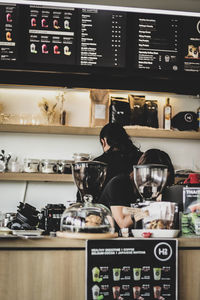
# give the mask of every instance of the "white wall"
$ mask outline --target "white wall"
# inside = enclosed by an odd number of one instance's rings
[[[98,136],[40,134],[6,133],[0,132],[0,149],[4,149],[8,152],[18,157],[22,160],[25,158],[34,158],[71,159],[74,152],[83,152],[90,153],[94,156],[99,155],[102,151],[100,146]],[[56,95],[63,90],[56,88],[26,87],[0,86],[0,103],[3,104],[4,113],[11,113],[17,115],[21,113],[29,114],[41,114],[37,104],[44,96],[54,102]],[[163,139],[141,138],[131,138],[143,151],[149,148],[155,147],[166,151],[170,156],[176,169],[189,168],[200,171],[200,145],[199,140]],[[39,209],[49,203],[64,203],[65,205],[75,200],[76,188],[72,183],[56,183],[30,182],[28,186],[26,197],[26,201]],[[89,114],[90,102],[88,90],[74,90],[68,89],[65,98],[66,100],[64,105],[68,115],[68,125],[75,126],[89,126]],[[126,96],[130,93],[135,94],[145,95],[148,100],[154,99],[158,100],[159,110],[159,122],[161,127],[162,121],[162,113],[163,107],[166,97],[170,97],[171,103],[173,107],[173,115],[180,111],[187,110],[196,111],[200,104],[200,100],[192,96],[188,96],[162,93],[146,93],[135,91],[118,91],[114,92],[110,92],[110,95],[121,96]],[[0,182],[0,209],[5,212],[12,211],[16,211],[18,203],[23,200],[25,191],[25,182]]]

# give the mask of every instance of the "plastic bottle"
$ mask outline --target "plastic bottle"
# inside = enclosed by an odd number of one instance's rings
[[[170,130],[171,129],[171,125],[172,111],[172,106],[170,104],[170,98],[167,98],[166,101],[163,111],[163,128],[167,130]]]
[[[197,117],[198,129],[197,129],[200,133],[200,106],[197,110]]]

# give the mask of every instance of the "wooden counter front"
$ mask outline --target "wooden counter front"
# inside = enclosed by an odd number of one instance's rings
[[[19,300],[85,300],[85,241],[72,239],[46,237],[41,239],[4,239],[0,240],[0,300],[10,300],[12,299]],[[179,300],[199,300],[200,294],[199,280],[200,276],[200,239],[196,238],[179,238],[179,250]]]

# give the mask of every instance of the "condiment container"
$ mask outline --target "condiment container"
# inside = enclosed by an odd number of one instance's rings
[[[73,158],[75,162],[82,161],[87,161],[91,159],[91,155],[87,153],[74,153],[73,156]]]
[[[4,172],[6,167],[6,165],[4,161],[0,160],[0,172]]]
[[[61,174],[72,174],[72,163],[74,163],[74,161],[72,160],[59,160],[57,163],[57,172]]]
[[[29,158],[25,159],[24,160],[24,172],[30,173],[34,173],[39,172],[39,170],[40,160],[36,159],[32,159]]]
[[[58,169],[57,165],[57,161],[56,160],[44,159],[42,161],[41,159],[40,166],[40,171],[43,173],[57,173],[57,169]]]
[[[8,170],[11,172],[21,172],[22,170],[22,168],[19,161],[15,160],[11,160],[8,165]]]

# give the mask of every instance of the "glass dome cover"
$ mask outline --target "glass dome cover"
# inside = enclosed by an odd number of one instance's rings
[[[97,201],[97,197],[101,189],[106,176],[107,165],[101,162],[93,161],[79,161],[72,164],[72,172],[74,179],[74,181],[78,188],[81,195],[82,201],[81,203],[76,203],[68,207],[64,212],[61,218],[61,226],[60,230],[64,231],[82,233],[114,233],[114,221],[112,217],[111,211],[105,206],[101,204],[97,203],[91,203]]]
[[[75,203],[65,210],[61,218],[61,226],[60,230],[63,231],[75,232],[84,233],[114,233],[114,222],[110,210],[105,206],[101,204],[92,203],[92,197],[89,195],[84,196],[85,203]]]

